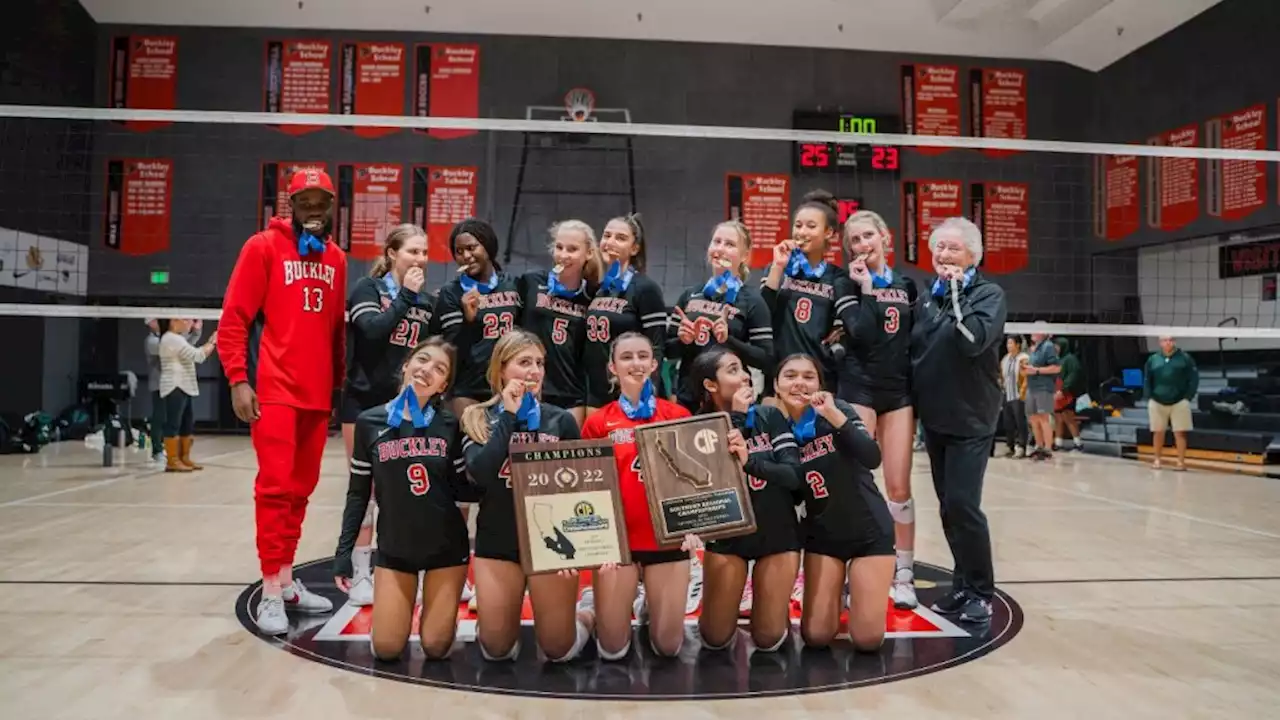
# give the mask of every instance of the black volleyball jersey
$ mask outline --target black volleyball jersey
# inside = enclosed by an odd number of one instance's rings
[[[586,341],[583,356],[589,386],[596,401],[608,393],[609,384],[608,365],[612,340],[627,332],[641,332],[648,337],[653,346],[658,365],[653,377],[656,388],[662,394],[661,371],[666,335],[668,312],[662,290],[653,280],[637,272],[623,292],[598,290],[590,303],[586,319]]]
[[[769,311],[759,291],[753,288],[741,287],[733,303],[725,303],[722,294],[708,299],[703,292],[704,286],[696,286],[683,291],[676,304],[697,327],[693,344],[686,344],[679,339],[680,316],[673,311],[669,317],[665,356],[679,361],[677,397],[686,404],[696,395],[686,386],[688,374],[696,357],[707,349],[718,346],[711,328],[724,311],[729,325],[729,336],[724,345],[738,355],[745,365],[768,372],[773,360],[773,331]]]
[[[777,290],[762,286],[762,295],[771,312],[774,334],[775,361],[780,361],[791,354],[802,353],[815,358],[822,365],[825,387],[834,391],[838,375],[835,359],[823,342],[831,332],[842,323],[845,328],[856,328],[858,309],[857,288],[842,268],[828,264],[818,279],[798,278],[784,275]]]
[[[887,287],[872,289],[869,294],[859,293],[859,313],[853,333],[846,329],[847,336],[844,341],[846,356],[841,364],[840,381],[842,392],[846,385],[866,387],[875,390],[900,390],[906,393],[910,388],[911,366],[910,346],[916,287],[911,279],[895,273]]]
[[[389,555],[411,561],[429,558],[461,539],[461,548],[468,548],[466,521],[456,506],[457,502],[472,502],[477,498],[474,488],[465,478],[466,468],[461,446],[459,424],[455,416],[438,405],[428,426],[417,430],[410,419],[403,419],[398,428],[387,426],[388,408],[384,403],[361,413],[356,423],[349,483],[336,556],[336,572],[350,571],[350,557],[372,492],[378,503],[377,533],[379,549]]]
[[[783,412],[772,406],[756,405],[750,411],[752,427],[747,427],[748,413],[730,413],[734,427],[741,431],[747,444],[749,455],[744,470],[747,474],[747,484],[752,493],[753,504],[758,508],[764,503],[782,508],[795,519],[793,492],[802,487],[802,476],[798,471],[800,464],[800,453],[789,421]]]
[[[815,422],[816,435],[807,441],[796,440],[800,447],[802,479],[806,486],[805,499],[805,523],[810,532],[835,537],[844,537],[861,534],[865,529],[854,525],[871,514],[887,507],[875,484],[872,471],[881,464],[880,450],[851,405],[836,399],[836,404],[848,421],[837,431],[820,415]],[[880,504],[878,509],[871,507],[875,503]]]
[[[486,377],[490,358],[498,339],[520,325],[522,302],[515,279],[499,272],[497,283],[493,290],[481,295],[474,321],[467,322],[461,301],[465,293],[461,286],[461,278],[456,278],[441,289],[432,319],[431,334],[440,334],[457,348],[457,364],[452,391],[452,395],[481,399],[493,396]]]
[[[364,277],[358,280],[348,299],[347,349],[348,355],[345,391],[359,400],[365,409],[394,398],[399,392],[398,374],[408,352],[422,340],[426,339],[436,300],[435,296],[425,292],[415,293],[389,283],[387,278]]]
[[[544,396],[560,399],[575,399],[580,404],[585,401],[586,383],[582,357],[587,327],[587,309],[591,300],[589,289],[584,280],[579,292],[571,297],[557,297],[548,290],[548,271],[534,271],[521,276],[516,282],[523,304],[522,327],[538,336],[546,350],[545,366],[546,370],[542,392]]]
[[[539,430],[529,431],[526,424],[499,404],[486,409],[490,432],[489,441],[483,444],[477,443],[464,433],[462,437],[462,446],[469,476],[479,491],[481,504],[477,521],[477,536],[491,529],[497,532],[515,533],[514,507],[509,460],[509,446],[514,443],[555,442],[580,439],[579,428],[573,416],[566,410],[541,402]]]

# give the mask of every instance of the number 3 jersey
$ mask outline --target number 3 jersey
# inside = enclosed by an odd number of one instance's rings
[[[485,378],[496,341],[519,325],[522,308],[522,301],[514,278],[498,272],[498,281],[492,290],[480,296],[475,319],[468,323],[463,306],[463,291],[460,278],[456,278],[440,289],[431,324],[431,335],[440,334],[457,349],[456,375],[450,394],[484,401],[494,395]]]
[[[395,285],[389,275],[382,278],[363,277],[357,282],[348,299],[347,354],[347,376],[344,390],[365,409],[392,399],[399,393],[399,372],[409,351],[422,340],[426,340],[436,298],[426,293],[415,293]]]
[[[351,555],[371,494],[378,502],[377,534],[379,551],[411,563],[424,562],[456,548],[463,563],[469,555],[466,522],[455,503],[475,501],[474,487],[465,479],[465,462],[461,449],[459,424],[455,416],[442,407],[437,407],[428,426],[417,430],[410,419],[403,419],[399,427],[387,426],[388,407],[384,404],[362,412],[356,423],[349,483],[335,559],[335,574],[351,577]]]
[[[653,551],[662,549],[657,542],[649,509],[646,488],[640,469],[638,450],[635,441],[635,428],[648,424],[690,417],[689,411],[677,404],[658,398],[654,414],[650,420],[632,420],[628,418],[617,401],[609,403],[586,419],[582,428],[582,439],[595,439],[610,438],[614,445],[615,460],[628,536],[629,547],[633,551]]]
[[[591,301],[585,281],[577,292],[568,297],[553,295],[548,288],[548,271],[528,272],[517,280],[517,285],[523,304],[522,327],[538,336],[546,349],[545,370],[542,395],[549,401],[567,408],[577,407],[585,404],[586,388],[583,355],[587,325],[587,309]]]
[[[893,531],[892,521],[886,503],[875,484],[872,472],[881,462],[880,450],[851,405],[836,399],[836,406],[848,420],[837,431],[821,416],[816,419],[814,437],[806,441],[796,438],[800,451],[800,473],[806,486],[804,531],[808,536],[850,541]]]
[[[859,309],[853,332],[846,329],[847,335],[843,342],[847,353],[840,367],[839,387],[841,399],[851,402],[864,390],[910,394],[911,363],[910,344],[916,287],[911,279],[894,273],[886,286],[873,288],[869,294],[860,292]]]

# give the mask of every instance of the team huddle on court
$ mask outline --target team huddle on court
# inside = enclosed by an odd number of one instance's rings
[[[792,609],[799,608],[802,642],[824,648],[843,631],[858,650],[874,652],[884,640],[886,599],[905,611],[918,606],[914,577],[915,516],[910,479],[917,420],[921,422],[944,530],[956,564],[950,589],[931,609],[967,623],[989,621],[994,587],[989,529],[980,507],[982,478],[1002,401],[998,370],[1006,311],[1004,292],[979,273],[983,241],[977,227],[962,218],[947,219],[928,238],[936,277],[924,288],[887,265],[891,236],[881,216],[863,209],[841,223],[831,194],[810,192],[794,211],[791,239],[778,243],[759,283],[749,281],[752,238],[741,222],[717,224],[705,252],[709,279],[683,291],[672,308],[646,269],[647,235],[638,214],[612,218],[600,232],[576,219],[551,227],[547,269],[509,275],[498,262],[499,238],[490,224],[474,218],[459,222],[448,237],[458,276],[432,292],[426,287],[427,233],[412,224],[391,229],[370,275],[357,281],[347,298],[347,258],[332,240],[334,184],[322,170],[302,170],[289,185],[291,217],[277,218],[245,244],[228,286],[219,331],[219,349],[237,416],[250,425],[259,468],[255,486],[258,548],[263,584],[255,620],[264,635],[286,634],[291,613],[328,613],[333,603],[292,576],[292,566],[309,497],[315,488],[335,391],[349,465],[349,483],[335,555],[334,580],[351,605],[372,605],[371,651],[380,661],[401,658],[415,625],[427,658],[446,658],[455,644],[459,603],[468,603],[477,615],[477,643],[486,661],[512,660],[521,653],[521,618],[528,597],[539,656],[553,662],[571,662],[592,640],[602,661],[627,657],[638,620],[654,654],[674,657],[685,644],[685,617],[696,612],[701,647],[713,651],[738,643],[742,620],[757,651],[779,650],[792,631]],[[591,568],[589,582],[574,570],[529,574],[522,564],[510,446],[577,440],[611,442],[630,562]],[[750,534],[706,540],[691,532],[673,544],[656,534],[635,431],[650,424],[724,413],[731,423],[726,448],[743,473],[755,524]],[[847,268],[825,260],[832,247],[843,249]],[[883,467],[884,494],[873,477]]]

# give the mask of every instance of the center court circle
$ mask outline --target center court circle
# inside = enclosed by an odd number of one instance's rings
[[[476,615],[460,604],[457,647],[446,661],[426,661],[414,635],[400,661],[388,663],[375,661],[368,642],[372,607],[356,608],[345,604],[345,597],[333,586],[330,557],[295,567],[295,577],[334,602],[334,612],[321,616],[291,615],[288,635],[264,640],[297,656],[343,670],[437,688],[530,697],[576,699],[661,700],[727,699],[778,696],[841,690],[911,678],[980,659],[1010,641],[1022,629],[1023,612],[1009,595],[997,590],[990,623],[978,626],[956,623],[926,608],[946,592],[950,573],[933,565],[915,564],[921,607],[914,611],[894,610],[886,597],[886,642],[877,654],[855,653],[847,639],[839,639],[828,649],[806,649],[799,638],[797,613],[793,607],[795,630],[777,653],[756,652],[745,632],[729,651],[702,651],[696,632],[696,614],[686,618],[686,644],[678,658],[659,658],[651,652],[643,629],[625,660],[601,663],[591,642],[579,659],[562,665],[545,662],[538,655],[526,599],[521,655],[513,662],[484,661],[475,639]],[[247,631],[258,635],[253,616],[261,593],[261,582],[248,586],[236,600],[236,614]]]

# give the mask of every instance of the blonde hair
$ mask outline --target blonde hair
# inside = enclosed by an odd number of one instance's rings
[[[892,242],[891,232],[881,215],[871,210],[862,209],[855,212],[848,217],[844,224],[843,231],[843,245],[846,256],[851,259],[854,255],[853,248],[854,243],[851,229],[855,224],[864,223],[870,224],[883,236],[882,245]],[[884,252],[882,248],[882,257]]]
[[[397,226],[389,231],[384,241],[384,246],[381,254],[374,262],[369,275],[374,278],[383,278],[392,270],[392,265],[388,257],[388,251],[399,251],[407,240],[416,237],[427,237],[426,232],[420,227],[411,223],[406,223]]]
[[[549,229],[550,239],[548,246],[548,251],[554,251],[555,241],[561,231],[580,232],[586,239],[588,247],[588,255],[583,270],[583,277],[585,281],[592,283],[598,283],[602,280],[604,273],[604,265],[597,238],[592,228],[585,222],[575,219],[570,219],[554,223]]]
[[[462,429],[470,439],[478,444],[486,444],[490,437],[490,429],[486,411],[500,402],[503,387],[502,372],[505,366],[521,353],[530,348],[537,348],[545,357],[545,347],[539,338],[532,333],[522,329],[515,329],[501,337],[495,344],[486,374],[486,378],[491,389],[495,394],[489,400],[470,406],[463,411],[460,421]]]
[[[752,242],[749,230],[743,223],[735,220],[726,220],[716,225],[715,230],[724,227],[732,229],[739,236],[739,244],[742,257],[735,272],[743,282],[748,281],[750,273],[750,266],[749,261],[752,249]]]

